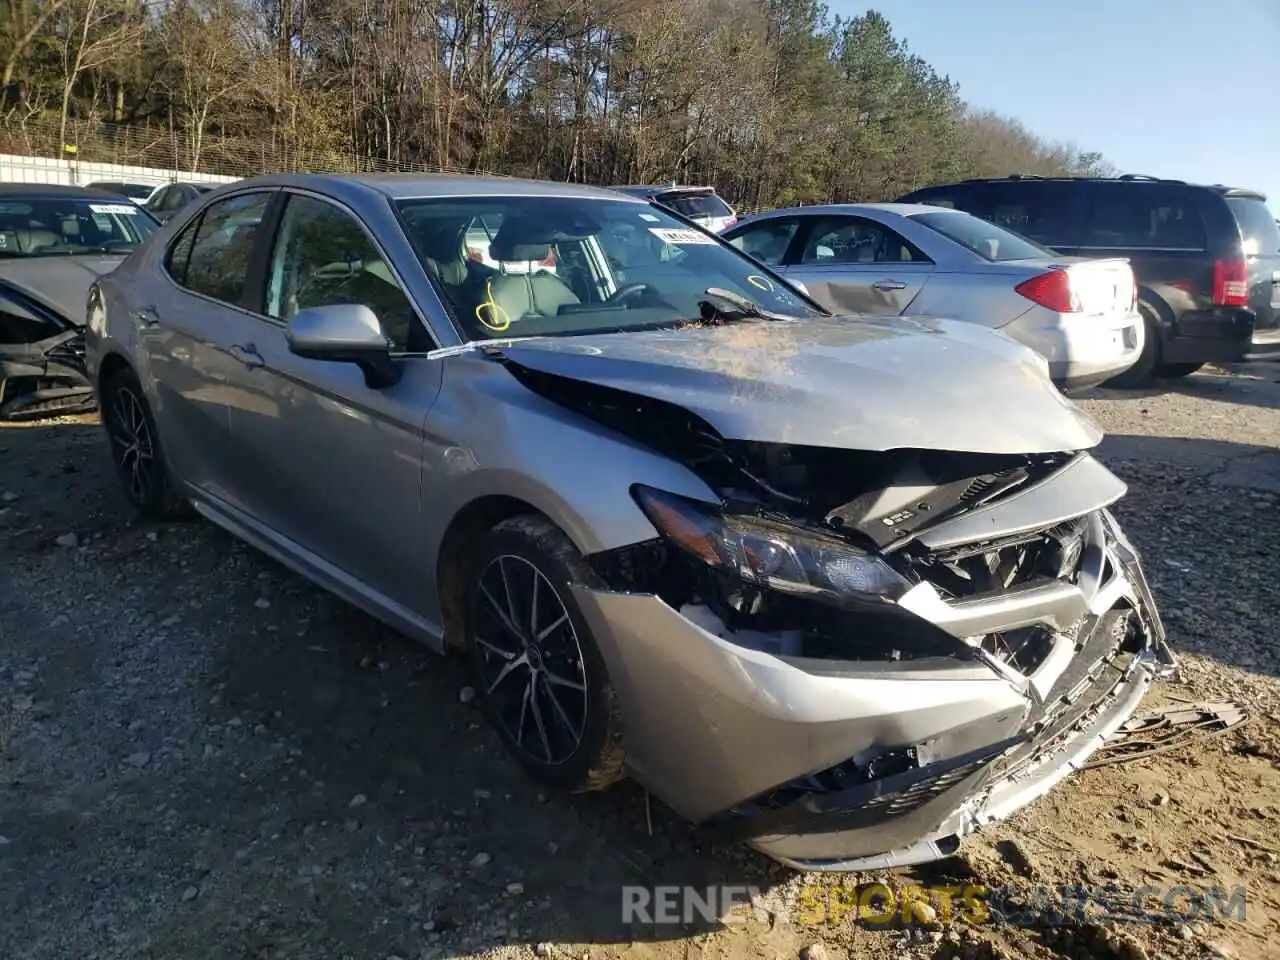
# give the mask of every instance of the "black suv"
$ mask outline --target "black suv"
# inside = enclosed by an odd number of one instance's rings
[[[1063,178],[1015,177],[965,181],[919,189],[899,200],[961,209],[1019,233],[1066,256],[1098,257],[1121,256],[1130,259],[1140,286],[1140,308],[1147,322],[1146,346],[1138,361],[1112,385],[1137,386],[1152,376],[1179,377],[1193,372],[1205,363],[1280,357],[1280,229],[1261,192],[1126,174],[1117,178]]]

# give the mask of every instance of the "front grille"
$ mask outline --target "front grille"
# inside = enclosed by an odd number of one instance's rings
[[[869,814],[881,814],[888,819],[911,813],[955,787],[982,768],[987,761],[983,760],[968,763],[932,778],[918,781],[905,789],[891,794],[883,794],[855,807],[837,807],[838,812],[863,812]]]
[[[1046,718],[1044,709],[1039,711],[1039,729],[1033,729],[1032,740],[1012,751],[993,765],[992,776],[1001,779],[1015,775],[1026,767],[1064,747],[1076,735],[1078,724],[1113,700],[1127,675],[1130,657],[1120,656],[1105,661],[1079,685],[1069,703],[1064,706],[1060,700],[1052,705],[1063,709]]]
[[[1079,518],[1039,530],[995,540],[971,543],[943,550],[929,551],[917,546],[909,554],[912,572],[939,590],[944,598],[957,599],[983,594],[1004,591],[1039,578],[1074,580],[1082,561],[1087,519]]]

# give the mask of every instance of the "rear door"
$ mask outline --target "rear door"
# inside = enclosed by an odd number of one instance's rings
[[[154,388],[154,410],[164,446],[178,474],[203,490],[225,498],[232,472],[228,411],[241,395],[239,384],[245,373],[244,361],[233,353],[233,344],[241,343],[254,318],[245,305],[264,218],[276,191],[257,190],[228,197],[210,205],[180,232],[164,256],[161,273],[148,274],[130,294],[135,298],[139,345],[145,355],[147,375]]]
[[[888,316],[902,314],[916,297],[933,272],[934,264],[916,247],[890,227],[864,217],[849,215],[820,215],[805,219],[806,233],[792,247],[780,271],[790,279],[798,280],[813,297],[834,313]]]
[[[1255,315],[1255,341],[1261,333],[1268,339],[1275,337],[1280,348],[1280,228],[1265,201],[1254,197],[1227,197],[1226,202],[1240,228],[1242,246],[1249,272],[1249,307]]]

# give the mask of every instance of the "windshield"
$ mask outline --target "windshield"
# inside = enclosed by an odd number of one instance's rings
[[[465,339],[474,340],[528,336],[556,336],[658,328],[702,319],[708,311],[735,312],[741,308],[705,291],[713,287],[753,302],[765,311],[799,318],[822,313],[784,283],[765,272],[758,264],[711,235],[688,227],[667,212],[645,203],[585,198],[487,197],[404,200],[396,204],[409,236]]]
[[[989,262],[1000,262],[1057,257],[1052,251],[1019,235],[980,218],[961,212],[940,212],[931,212],[911,215],[910,219],[964,246]]]
[[[30,257],[95,253],[127,253],[135,249],[158,228],[158,224],[137,206],[129,201],[109,202],[75,196],[25,197],[21,200],[0,198],[0,257]]]

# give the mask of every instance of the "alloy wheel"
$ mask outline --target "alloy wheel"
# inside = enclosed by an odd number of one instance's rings
[[[142,400],[127,386],[122,385],[114,389],[106,419],[106,427],[111,442],[117,469],[131,499],[137,503],[148,503],[155,492],[154,473],[154,443]]]
[[[523,557],[507,554],[492,559],[481,573],[476,593],[473,643],[478,651],[480,682],[501,726],[514,745],[533,762],[553,767],[571,759],[584,739],[588,717],[587,681],[583,653],[573,621],[556,588],[537,566]]]

